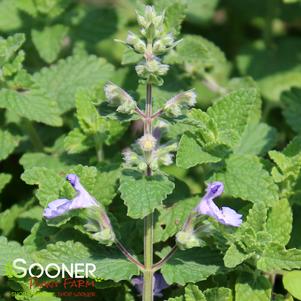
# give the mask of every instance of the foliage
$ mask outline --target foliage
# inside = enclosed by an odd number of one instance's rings
[[[159,269],[168,285],[157,300],[182,301],[238,301],[301,300],[300,284],[301,280],[301,77],[300,0],[237,1],[233,0],[74,1],[64,0],[0,0],[0,300],[70,300],[51,287],[29,287],[29,278],[17,278],[12,269],[13,259],[24,258],[28,264],[38,262],[45,266],[50,263],[93,263],[96,267],[96,297],[90,300],[134,301],[140,298],[132,279],[145,271],[136,262],[143,262],[143,219],[153,215],[154,237],[154,262],[164,262]],[[205,193],[206,185],[215,181],[223,182],[224,192],[217,202],[218,207],[229,206],[242,215],[243,224],[236,228],[223,224],[212,215],[194,219],[194,210]],[[73,200],[78,192],[65,178],[67,174],[76,174],[87,193],[96,200],[98,210],[73,210],[54,221],[46,221],[42,212],[49,203],[58,199]],[[147,85],[152,85],[153,101],[153,131],[148,131],[140,138],[143,128]],[[159,18],[152,22],[135,17],[143,15],[146,2],[154,6],[158,14],[164,11],[164,25]],[[179,231],[187,231],[190,240],[184,246],[179,243]],[[142,42],[153,40],[153,57],[147,57],[148,45]],[[195,231],[189,232],[186,227],[189,215]],[[130,254],[127,260],[121,246],[125,246]],[[12,292],[24,292],[14,298]],[[142,39],[138,34],[142,25]]]

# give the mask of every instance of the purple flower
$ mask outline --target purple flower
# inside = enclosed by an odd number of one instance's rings
[[[44,211],[44,217],[48,219],[54,218],[64,214],[69,211],[75,209],[92,207],[93,206],[99,206],[95,200],[85,189],[81,184],[77,175],[73,174],[67,174],[66,178],[77,192],[77,194],[72,200],[66,199],[58,199],[53,201],[49,203],[47,208]]]
[[[159,273],[155,273],[153,277],[153,286],[154,286],[153,290],[154,296],[162,297],[161,291],[167,288],[168,286],[161,273],[157,272]],[[143,276],[140,276],[132,278],[131,282],[139,293],[139,295],[142,295],[143,291]]]
[[[195,209],[198,214],[202,214],[210,216],[214,218],[219,222],[223,224],[232,226],[237,227],[243,222],[241,218],[243,216],[239,214],[234,210],[228,207],[222,207],[220,210],[217,206],[213,201],[213,199],[221,195],[224,190],[224,186],[222,182],[214,182],[208,184],[205,195]]]

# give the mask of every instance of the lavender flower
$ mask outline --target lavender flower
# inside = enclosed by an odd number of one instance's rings
[[[77,194],[72,200],[66,199],[58,199],[53,201],[49,203],[47,208],[44,211],[44,217],[48,219],[54,218],[64,214],[69,211],[74,209],[85,208],[95,206],[100,207],[95,200],[85,189],[81,184],[77,175],[73,174],[67,174],[66,178],[77,192]]]
[[[167,288],[168,286],[161,273],[157,272],[159,273],[155,273],[153,277],[153,283],[154,287],[153,290],[154,296],[162,297],[162,295],[161,291]],[[139,293],[139,295],[142,295],[143,289],[143,276],[140,276],[132,278],[131,282]]]
[[[241,218],[243,216],[239,214],[234,210],[228,207],[222,207],[220,210],[217,206],[213,201],[213,199],[221,195],[224,190],[224,186],[222,182],[214,182],[209,184],[208,184],[205,195],[195,209],[198,214],[208,215],[214,218],[219,222],[223,224],[232,226],[237,227],[243,222]]]

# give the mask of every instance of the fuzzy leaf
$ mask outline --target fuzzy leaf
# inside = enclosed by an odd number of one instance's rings
[[[271,285],[269,281],[266,277],[260,275],[258,276],[253,275],[249,274],[242,274],[238,279],[236,284],[235,287],[235,294],[236,300],[245,301],[250,301],[248,300],[257,301],[270,301],[271,299],[271,292],[272,290]]]
[[[161,271],[163,274],[166,281],[171,284],[176,283],[182,285],[184,285],[189,282],[196,282],[201,281],[206,279],[210,276],[218,273],[222,265],[221,259],[218,253],[207,248],[193,248],[188,250],[183,251],[179,251],[162,267]]]
[[[95,247],[88,247],[80,242],[75,242],[70,240],[65,242],[60,241],[54,244],[49,244],[46,249],[34,252],[32,256],[35,261],[40,263],[45,266],[50,263],[65,264],[67,265],[75,262],[86,263],[91,263],[96,265],[96,270],[94,273],[95,277],[106,279],[106,280],[110,279],[117,282],[123,280],[129,280],[133,275],[138,274],[138,269],[134,264],[130,262],[117,250],[113,248],[103,248],[99,246]]]
[[[4,89],[0,91],[0,108],[4,108],[7,109],[21,117],[24,117],[30,120],[43,123],[52,126],[62,126],[62,120],[60,116],[60,112],[56,102],[52,100],[44,93],[40,91],[35,89],[23,92],[20,92]]]
[[[181,138],[179,145],[179,148],[177,154],[177,161],[176,161],[178,166],[184,168],[189,168],[199,164],[209,163],[213,163],[217,162],[221,160],[219,157],[212,155],[204,150],[203,148],[196,140],[192,135],[184,134]]]
[[[9,183],[12,177],[10,174],[4,173],[0,173],[0,192],[2,191],[5,186]]]
[[[232,147],[236,145],[239,141],[242,136],[245,129],[247,125],[250,120],[259,118],[259,111],[261,106],[259,97],[256,89],[239,89],[241,90],[234,91],[223,97],[218,101],[211,107],[207,111],[208,115],[214,120],[217,126],[219,140],[224,143]]]
[[[263,167],[258,158],[251,156],[242,156],[234,155],[226,160],[226,170],[223,172],[216,173],[209,181],[217,180],[223,182],[225,186],[225,193],[230,195],[236,197],[256,203],[260,202],[270,204],[277,200],[278,196],[277,192],[278,190],[272,178],[269,174]]]
[[[284,270],[301,269],[301,249],[292,249],[286,250],[281,245],[273,243],[266,246],[266,247],[261,257],[257,263],[257,267],[263,271],[268,272],[274,272]]]
[[[292,271],[284,274],[283,279],[283,284],[285,289],[293,296],[298,299],[301,299],[301,289],[300,285],[301,281],[301,271]]]
[[[204,295],[198,287],[197,285],[189,284],[185,287],[185,301],[207,301],[207,300]]]
[[[207,301],[232,301],[232,293],[230,289],[221,287],[219,288],[217,288],[207,289],[204,293]]]
[[[172,192],[174,188],[174,184],[167,177],[163,175],[154,175],[150,177],[147,177],[138,172],[134,170],[126,170],[121,177],[119,190],[122,198],[128,208],[128,216],[135,218],[142,218],[154,211],[154,209],[158,208],[162,205],[162,201]]]
[[[18,137],[14,136],[9,132],[5,130],[0,130],[0,161],[6,159],[14,150],[19,143],[19,141]]]
[[[4,276],[7,275],[7,271],[9,270],[9,267],[16,258],[21,258],[25,259],[29,264],[30,262],[29,255],[25,250],[25,249],[20,246],[20,244],[14,241],[7,241],[7,237],[0,236],[0,259],[1,257],[0,264],[0,276]]]
[[[111,78],[113,70],[113,66],[104,59],[93,56],[82,56],[76,55],[60,61],[56,64],[39,72],[34,75],[34,79],[38,86],[53,100],[57,102],[61,113],[63,113],[69,110],[75,106],[74,97],[79,87],[80,88],[84,88],[91,89],[101,82],[106,81]]]
[[[292,88],[290,91],[286,91],[282,96],[282,100],[285,104],[283,113],[285,118],[287,122],[291,127],[294,131],[300,133],[301,131],[301,123],[300,119],[301,111],[301,89],[299,88]]]
[[[45,27],[40,31],[33,29],[31,35],[32,33],[32,40],[34,44],[38,51],[41,58],[48,63],[52,63],[57,59],[62,47],[64,37],[67,35],[68,28],[66,26],[59,24],[54,25]]]
[[[290,235],[292,228],[292,223],[293,219],[292,212],[289,202],[285,199],[281,199],[273,204],[272,208],[267,221],[267,230],[269,234],[271,234],[275,242],[277,241],[280,245],[284,246],[288,243],[290,239]]]

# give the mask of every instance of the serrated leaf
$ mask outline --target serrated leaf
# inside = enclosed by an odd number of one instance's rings
[[[217,126],[218,133],[219,139],[223,143],[233,147],[237,144],[242,136],[245,129],[248,123],[249,122],[254,119],[258,119],[260,115],[260,100],[256,89],[241,89],[236,91],[232,92],[218,100],[214,105],[209,108],[207,112],[210,117],[214,120]]]
[[[61,120],[59,109],[55,101],[50,100],[48,96],[40,91],[35,89],[23,92],[14,91],[5,89],[0,90],[0,108],[4,108],[9,110],[21,117],[24,117],[30,120],[43,123],[52,126],[62,126],[62,118]]]
[[[10,174],[4,173],[0,173],[0,193],[4,188],[10,181],[12,177]]]
[[[46,249],[32,253],[32,258],[36,261],[46,266],[47,264],[52,263],[62,264],[63,263],[67,266],[72,263],[90,263],[95,264],[96,270],[94,273],[95,277],[102,278],[107,280],[111,279],[117,282],[123,280],[129,280],[134,275],[138,274],[138,268],[124,257],[119,251],[113,248],[104,248],[99,246],[95,247],[88,247],[80,242],[75,242],[70,240],[65,242],[58,242],[54,244],[49,244]]]
[[[259,275],[258,276],[246,273],[239,276],[235,286],[235,296],[236,300],[245,301],[271,301],[271,295],[272,289],[271,284],[267,278],[263,276]]]
[[[205,296],[207,301],[232,301],[232,294],[231,289],[227,288],[219,287],[221,288],[217,288],[207,289],[204,293]]]
[[[196,282],[201,281],[206,279],[210,276],[218,273],[222,266],[222,262],[218,252],[211,250],[207,248],[194,248],[187,250],[183,251],[179,251],[162,267],[161,271],[163,274],[165,279],[169,284],[176,283],[182,285],[184,285],[189,282]]]
[[[244,132],[238,145],[235,146],[234,152],[238,154],[265,155],[268,150],[269,150],[276,144],[277,134],[276,130],[264,123],[250,123],[246,128]]]
[[[287,122],[295,132],[301,132],[301,123],[300,119],[301,109],[301,89],[299,88],[293,88],[289,91],[287,91],[282,94],[282,98],[281,99],[284,104],[283,114]]]
[[[271,204],[278,199],[278,189],[269,173],[265,170],[257,157],[253,156],[244,156],[232,155],[226,161],[226,171],[216,173],[209,181],[217,180],[223,182],[225,186],[225,193],[230,195],[236,197],[256,203],[261,202],[267,204]]]
[[[149,214],[162,205],[162,201],[172,192],[174,188],[174,184],[167,177],[163,175],[155,175],[147,177],[140,173],[134,170],[126,170],[123,174],[120,179],[120,185],[119,189],[121,196],[125,203],[128,208],[128,216],[135,218],[142,218]]]
[[[266,246],[266,247],[261,257],[257,263],[257,267],[263,271],[268,272],[274,272],[284,270],[301,269],[301,249],[291,249],[287,250],[282,246],[278,244],[274,243]]]
[[[198,286],[192,284],[188,284],[185,288],[185,301],[207,301],[204,295],[198,287]]]
[[[196,75],[202,77],[206,75],[207,73],[211,75],[216,79],[223,81],[228,76],[229,68],[227,61],[223,52],[215,45],[210,41],[201,36],[193,35],[184,35],[183,41],[177,46],[176,51],[172,51],[166,58],[166,62],[169,64],[177,64],[181,65],[184,69],[187,74],[192,75]]]
[[[221,160],[219,157],[212,155],[204,150],[203,148],[196,140],[193,136],[188,134],[184,134],[181,138],[178,149],[176,163],[177,161],[177,166],[184,168],[189,168],[199,164],[209,163],[213,163],[217,162]]]
[[[5,159],[12,153],[19,143],[19,137],[15,136],[12,135],[9,131],[3,130],[0,129],[0,161]]]
[[[4,31],[9,32],[16,31],[22,24],[22,20],[20,14],[19,16],[18,6],[16,1],[6,0],[2,0],[0,3],[0,31]]]
[[[283,276],[283,284],[285,289],[293,296],[298,299],[301,299],[301,289],[300,285],[301,281],[301,271],[293,271],[289,272],[286,272]]]
[[[36,83],[52,100],[56,101],[60,109],[62,114],[75,106],[74,97],[79,87],[82,88],[92,89],[101,82],[108,81],[111,77],[114,69],[112,65],[108,63],[105,59],[92,56],[81,56],[78,55],[72,56],[64,60],[60,60],[57,64],[50,67],[42,69],[43,70],[33,76]]]
[[[38,51],[41,58],[48,63],[52,63],[57,59],[62,47],[63,41],[68,32],[68,28],[61,24],[58,24],[50,26],[46,26],[40,31],[33,29],[31,33],[33,42]]]
[[[226,267],[230,268],[234,268],[246,260],[250,258],[255,255],[255,252],[248,253],[241,249],[235,244],[231,244],[229,248],[227,250],[224,257],[224,263]]]
[[[290,235],[292,228],[292,224],[293,220],[292,211],[289,203],[287,199],[282,199],[274,203],[269,214],[267,222],[267,230],[269,234],[271,234],[275,242],[277,242],[283,246],[287,245],[290,239]]]
[[[78,128],[74,129],[68,133],[64,140],[64,147],[66,151],[70,154],[75,154],[83,152],[88,150],[94,146],[94,141],[90,138],[92,137],[88,137]]]
[[[0,259],[1,257],[0,264],[0,276],[4,276],[7,274],[7,270],[14,260],[18,258],[22,258],[26,260],[28,264],[30,261],[29,256],[25,249],[20,246],[20,244],[14,241],[8,241],[6,237],[0,236]]]
[[[176,202],[172,207],[164,208],[159,210],[159,216],[155,223],[154,232],[154,243],[162,241],[166,241],[170,237],[174,236],[180,230],[189,214],[193,209],[199,201],[199,197],[194,197],[192,198],[186,199]]]
[[[155,8],[160,12],[160,11],[164,11],[164,20],[166,32],[171,32],[175,34],[178,34],[181,28],[181,24],[185,17],[186,4],[185,1],[181,0],[156,0],[158,1],[154,1]]]
[[[83,186],[93,195],[93,192],[97,171],[95,167],[90,167],[78,165],[78,166],[67,168],[66,169],[65,173],[43,167],[34,167],[25,171],[22,175],[21,179],[30,185],[38,185],[39,189],[35,193],[42,207],[45,207],[48,203],[57,199],[61,196],[65,198],[74,194],[74,190],[72,189],[70,184],[66,181],[65,176],[69,173],[74,173],[78,175]]]

